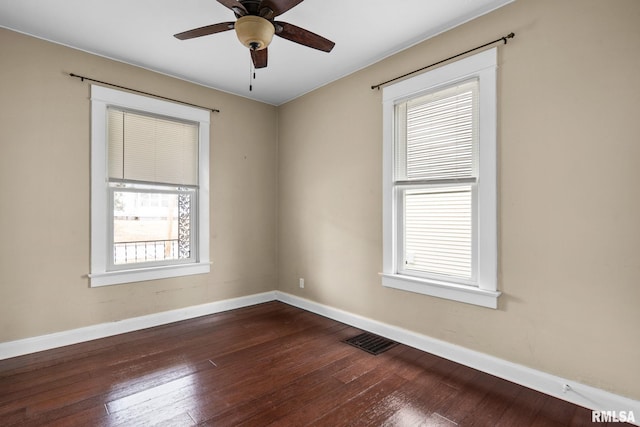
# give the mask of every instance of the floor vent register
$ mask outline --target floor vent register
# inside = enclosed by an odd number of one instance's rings
[[[376,355],[380,354],[390,349],[398,344],[398,343],[383,337],[381,337],[371,333],[366,332],[344,340],[344,342],[348,344],[363,350],[371,354]]]

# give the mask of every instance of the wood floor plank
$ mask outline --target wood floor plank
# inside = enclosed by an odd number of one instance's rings
[[[498,379],[489,375],[480,372],[476,372],[463,387],[464,392],[456,394],[456,398],[444,403],[436,412],[440,415],[459,424],[471,413],[490,391],[498,383]]]
[[[311,356],[315,354],[320,357],[333,355],[328,353],[324,354],[321,349],[309,350],[302,350],[291,344],[292,340],[289,344],[289,348],[280,352],[282,359],[264,357],[275,349],[268,346],[258,346],[244,351],[240,354],[229,354],[226,358],[218,359],[218,366],[207,373],[199,375],[197,379],[202,385],[197,388],[187,385],[177,385],[167,393],[144,400],[145,404],[131,406],[131,411],[136,413],[138,417],[142,414],[155,412],[155,408],[164,406],[168,400],[172,406],[186,410],[194,406],[193,402],[197,395],[206,395],[207,406],[218,410],[233,405],[237,405],[246,400],[254,398],[268,387],[274,386],[279,378],[287,378],[286,373],[295,376],[305,370],[305,364],[315,360]],[[116,417],[122,417],[121,408],[109,406]],[[287,353],[297,353],[301,358],[287,358]],[[340,350],[325,346],[326,351],[335,352]],[[316,339],[321,341],[323,335],[315,334]],[[307,341],[308,337],[299,343],[302,345]],[[342,330],[344,325],[338,325]]]
[[[279,302],[272,302],[0,361],[0,427],[79,426],[140,426],[155,425],[178,426],[200,425],[223,426],[413,426],[442,426],[463,425],[537,427],[599,425],[590,423],[591,411],[400,344],[376,357],[344,343],[344,339],[359,334],[360,330]]]
[[[387,371],[381,368],[376,368],[353,381],[338,387],[325,394],[320,394],[316,396],[305,405],[298,408],[268,426],[286,426],[309,425],[329,412],[334,410],[347,401],[381,382],[388,375]]]
[[[366,425],[368,422],[368,417],[376,415],[376,411],[383,412],[392,408],[387,407],[384,403],[388,401],[387,397],[397,390],[407,380],[394,374],[389,374],[381,381],[350,399],[346,400],[343,404],[319,418],[313,421],[310,425],[319,426],[332,426],[341,425],[345,419],[357,420],[358,424]]]
[[[561,400],[547,396],[545,399],[544,403],[538,412],[532,424],[533,427],[550,426],[550,427],[557,426],[568,426],[570,423],[576,411],[577,406]]]
[[[544,403],[547,396],[531,389],[520,387],[512,403],[502,415],[496,424],[496,427],[510,427],[516,425],[523,427],[529,427],[532,423],[540,409]]]
[[[264,395],[223,411],[215,411],[208,407],[203,407],[193,414],[195,420],[204,421],[208,425],[264,425],[274,422],[300,407],[305,405],[319,395],[329,394],[341,385],[331,374],[352,363],[359,356],[352,353],[317,370],[311,372],[292,381],[280,388],[274,388]]]
[[[390,397],[397,402],[401,402],[401,405],[386,418],[380,420],[380,425],[385,425],[389,426],[398,425],[421,425],[425,420],[432,419],[432,422],[442,422],[440,419],[444,417],[436,412],[442,408],[445,402],[450,401],[455,401],[456,395],[462,391],[443,381],[442,377],[434,376],[428,371],[424,371],[422,374],[400,387],[397,392]],[[443,360],[441,363],[450,363]]]
[[[131,334],[123,334],[122,337],[126,346],[122,347],[122,343],[114,342],[112,348],[104,348],[102,352],[97,354],[93,353],[80,359],[67,356],[62,358],[55,368],[44,371],[40,368],[21,374],[19,378],[6,377],[0,380],[0,404],[9,396],[14,398],[20,394],[20,385],[29,395],[50,389],[52,384],[57,387],[93,376],[102,376],[96,369],[104,369],[114,365],[121,368],[117,370],[109,370],[109,374],[116,379],[120,376],[128,380],[135,375],[145,375],[146,363],[152,363],[154,371],[162,361],[152,356],[162,353],[161,349],[170,342],[176,350],[172,352],[164,352],[169,358],[166,362],[167,366],[181,365],[184,358],[184,343],[189,342],[191,348],[200,343],[192,341],[182,328],[188,326],[179,324],[173,336],[164,334],[166,327],[154,328],[155,334],[150,338],[158,341],[153,345],[149,345],[145,336],[150,335],[149,330],[141,331],[139,342],[134,345],[129,342]],[[204,335],[203,339],[210,345],[210,336]],[[85,354],[85,346],[79,345],[81,354]],[[238,340],[243,339],[234,332],[233,339]],[[180,340],[171,339],[176,334],[181,336]],[[196,332],[202,329],[194,326]],[[112,337],[105,340],[114,341]],[[221,337],[216,337],[219,342]],[[40,385],[38,389],[34,388]]]
[[[505,380],[499,380],[494,383],[492,388],[469,414],[457,423],[472,426],[496,425],[506,411],[511,406],[520,386]]]
[[[298,334],[290,337],[284,350],[280,350],[276,353],[277,348],[267,345],[246,349],[240,354],[231,353],[224,358],[217,359],[217,367],[211,371],[211,378],[200,375],[199,381],[205,384],[203,388],[196,390],[187,390],[186,394],[180,395],[182,391],[180,387],[176,387],[172,392],[172,396],[163,395],[147,400],[144,406],[139,405],[131,409],[139,415],[146,412],[152,413],[155,407],[162,407],[167,399],[171,401],[173,406],[187,409],[192,406],[191,401],[194,393],[206,394],[207,406],[217,411],[231,405],[236,405],[261,393],[265,388],[274,386],[279,378],[287,378],[287,374],[295,378],[298,374],[302,374],[310,363],[318,364],[312,356],[318,356],[318,360],[322,361],[325,356],[330,355],[326,351],[337,352],[339,348],[325,345],[335,341],[335,337],[323,344],[322,340],[326,337],[322,334],[318,333],[308,336]],[[340,332],[345,326],[334,322],[330,328],[325,328],[328,338],[332,335]],[[300,349],[310,342],[312,336],[320,347],[315,349]],[[119,411],[114,407],[112,413]],[[333,359],[329,356],[327,360]]]

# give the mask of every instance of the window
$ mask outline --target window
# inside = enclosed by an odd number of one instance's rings
[[[497,307],[497,218],[496,172],[496,50],[492,49],[387,87],[383,89],[384,150],[383,159],[383,285],[390,287],[493,308]]]
[[[209,272],[208,207],[209,111],[97,86],[92,86],[92,149],[91,240],[91,286],[100,286]]]

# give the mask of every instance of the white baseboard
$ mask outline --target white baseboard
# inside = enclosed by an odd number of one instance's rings
[[[225,300],[163,312],[112,322],[94,325],[71,330],[7,342],[0,343],[0,360],[92,340],[166,324],[253,305],[275,300],[276,295],[274,291]]]
[[[559,377],[485,354],[348,312],[279,291],[268,292],[169,311],[30,338],[0,343],[0,360],[87,341],[143,329],[276,300],[388,338],[401,343],[496,376],[572,403],[597,411],[633,412],[634,416],[638,418],[634,424],[640,425],[640,402],[593,387]]]
[[[276,299],[291,305],[341,322],[366,331],[374,333],[401,343],[487,373],[595,411],[611,411],[628,413],[632,411],[636,420],[634,424],[640,425],[640,401],[621,396],[593,387],[559,377],[456,345],[341,310],[276,290]]]

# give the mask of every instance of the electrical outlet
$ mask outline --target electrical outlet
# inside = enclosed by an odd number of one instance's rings
[[[305,286],[304,282],[304,278],[300,278],[299,281],[299,286],[300,288],[304,288]]]

